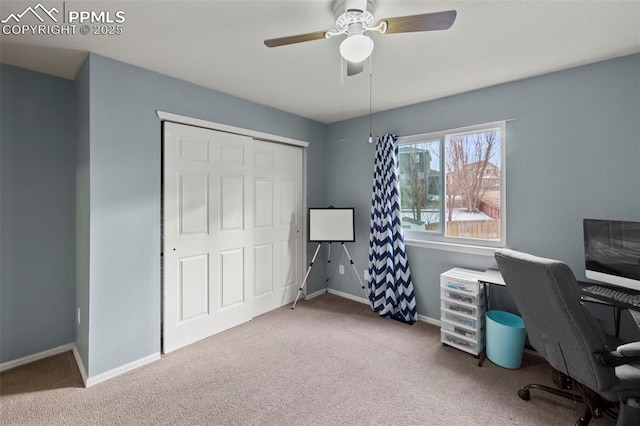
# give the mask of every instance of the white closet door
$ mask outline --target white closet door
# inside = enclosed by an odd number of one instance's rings
[[[302,223],[302,148],[255,141],[254,146],[253,178],[255,191],[254,208],[253,248],[255,261],[253,297],[254,315],[258,315],[293,301],[297,292],[301,279],[303,240]]]
[[[302,243],[301,217],[302,211],[302,149],[253,140],[249,137],[171,123],[164,123],[164,230],[163,349],[166,353],[249,320],[254,316],[291,302],[292,289],[299,285]]]

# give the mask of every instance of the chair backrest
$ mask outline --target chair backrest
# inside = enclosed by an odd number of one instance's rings
[[[596,391],[607,389],[615,380],[614,369],[605,367],[599,364],[594,354],[608,350],[606,346],[606,337],[601,327],[585,306],[581,304],[578,285],[574,275],[567,265],[559,261],[542,258],[511,250],[503,249],[496,252],[495,257],[507,288],[524,320],[530,343],[553,367]]]

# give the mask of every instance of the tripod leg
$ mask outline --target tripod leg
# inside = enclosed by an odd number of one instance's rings
[[[329,242],[328,245],[327,264],[329,265],[331,262],[331,242]],[[326,282],[326,286],[328,290],[329,281],[331,281],[327,275]]]
[[[351,257],[344,243],[342,243],[342,246],[347,256],[358,280],[364,293],[365,293],[365,296],[368,300],[368,295],[362,280],[361,279],[359,274]]]
[[[294,302],[291,309],[294,309],[303,289],[304,285],[305,285],[313,265],[319,252],[320,248],[322,245],[322,243],[319,243],[311,262],[308,268],[302,283],[300,287]]]

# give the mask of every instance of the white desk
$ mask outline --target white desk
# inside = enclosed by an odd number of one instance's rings
[[[478,278],[478,281],[482,283],[489,284],[505,286],[506,285],[502,276],[498,269],[487,269],[483,274],[483,275]]]
[[[626,308],[636,324],[640,329],[640,311],[633,307],[616,305],[610,301],[605,301],[591,297],[582,293],[580,298],[582,302],[590,302],[612,307],[614,310],[614,321],[615,335],[619,336],[620,320],[621,311]],[[478,281],[485,284],[484,288],[487,310],[489,310],[489,306],[488,289],[490,285],[506,286],[503,278],[498,269],[487,269],[482,276],[478,277]],[[591,285],[588,283],[578,283],[582,286]]]
[[[486,307],[486,311],[490,310],[489,305],[489,288],[491,285],[506,286],[506,284],[499,270],[497,269],[488,269],[478,278],[478,282],[483,284]]]
[[[479,283],[483,284],[483,288],[485,300],[486,311],[490,310],[489,309],[489,289],[490,285],[506,286],[503,277],[498,269],[488,269],[481,275],[477,279]],[[486,350],[484,347],[479,356],[478,366],[482,366],[483,362],[486,357]]]
[[[588,293],[581,293],[580,298],[582,302],[593,303],[613,308],[614,320],[615,336],[619,337],[621,314],[622,310],[627,310],[638,328],[640,328],[640,311],[637,306],[617,302],[613,300],[605,298],[601,299],[602,298],[595,297]],[[579,285],[583,288],[594,284],[578,281]]]

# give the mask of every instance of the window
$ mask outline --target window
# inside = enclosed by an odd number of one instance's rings
[[[406,240],[422,241],[426,240],[473,245],[504,246],[504,163],[505,127],[504,122],[500,122],[466,128],[399,138],[398,159],[403,227]]]

